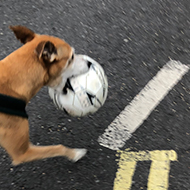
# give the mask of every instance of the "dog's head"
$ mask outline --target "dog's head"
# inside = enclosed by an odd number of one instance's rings
[[[90,65],[91,64],[87,61],[81,56],[76,55],[73,48],[63,40],[52,36],[44,35],[40,35],[35,33],[31,30],[23,26],[10,26],[10,29],[13,31],[17,38],[19,40],[24,44],[30,44],[30,46],[34,47],[34,55],[37,60],[38,63],[42,64],[43,67],[46,72],[46,74],[44,78],[44,85],[49,85],[47,86],[55,87],[60,86],[61,82],[63,88],[64,86],[62,78],[67,78],[87,72]]]

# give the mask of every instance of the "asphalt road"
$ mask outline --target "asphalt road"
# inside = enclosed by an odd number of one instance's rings
[[[16,167],[11,166],[11,161],[4,150],[0,148],[0,190],[29,190],[33,189],[38,190],[49,189],[56,190],[60,189],[69,190],[111,190],[116,176],[118,158],[115,151],[102,147],[98,144],[97,139],[114,119],[130,102],[169,59],[179,60],[184,64],[189,64],[190,22],[190,3],[186,0],[145,0],[141,1],[135,0],[124,1],[120,0],[74,0],[70,1],[60,0],[41,0],[37,1],[31,0],[24,1],[0,0],[0,40],[1,48],[0,55],[1,59],[19,47],[19,43],[8,28],[9,25],[15,25],[19,24],[27,26],[37,33],[53,35],[64,39],[75,48],[76,52],[89,55],[102,65],[108,77],[109,85],[109,93],[105,106],[93,115],[82,118],[74,118],[55,108],[47,93],[47,87],[43,88],[31,101],[27,107],[27,111],[29,115],[31,141],[35,144],[46,145],[62,143],[66,146],[88,148],[88,153],[86,157],[74,164],[63,158],[55,158],[23,164]],[[190,119],[190,73],[187,73],[183,78],[164,99],[135,133],[123,148],[131,151],[156,150],[175,150],[178,155],[178,162],[172,162],[169,177],[169,190],[190,190]],[[147,178],[150,162],[138,164],[133,180],[131,190],[147,189]]]

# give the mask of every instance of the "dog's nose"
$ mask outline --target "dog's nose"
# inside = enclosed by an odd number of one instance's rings
[[[87,63],[88,67],[89,68],[90,68],[92,64],[89,60]]]

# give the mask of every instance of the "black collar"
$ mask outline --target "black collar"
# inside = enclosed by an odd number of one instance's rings
[[[20,99],[19,99],[9,96],[1,94],[0,95],[0,112],[4,112],[2,113],[13,115],[22,117],[27,118],[28,118],[28,116],[25,110],[26,104],[26,102]]]

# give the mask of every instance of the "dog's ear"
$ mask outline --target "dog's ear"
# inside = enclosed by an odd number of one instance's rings
[[[31,30],[23,26],[18,25],[16,26],[9,26],[9,27],[14,33],[17,39],[21,41],[21,43],[25,44],[26,43],[30,41],[35,37],[35,33]]]
[[[36,49],[36,54],[37,52],[38,57],[44,61],[44,63],[51,63],[55,61],[57,56],[57,50],[53,43],[49,41],[43,41],[39,43]]]

